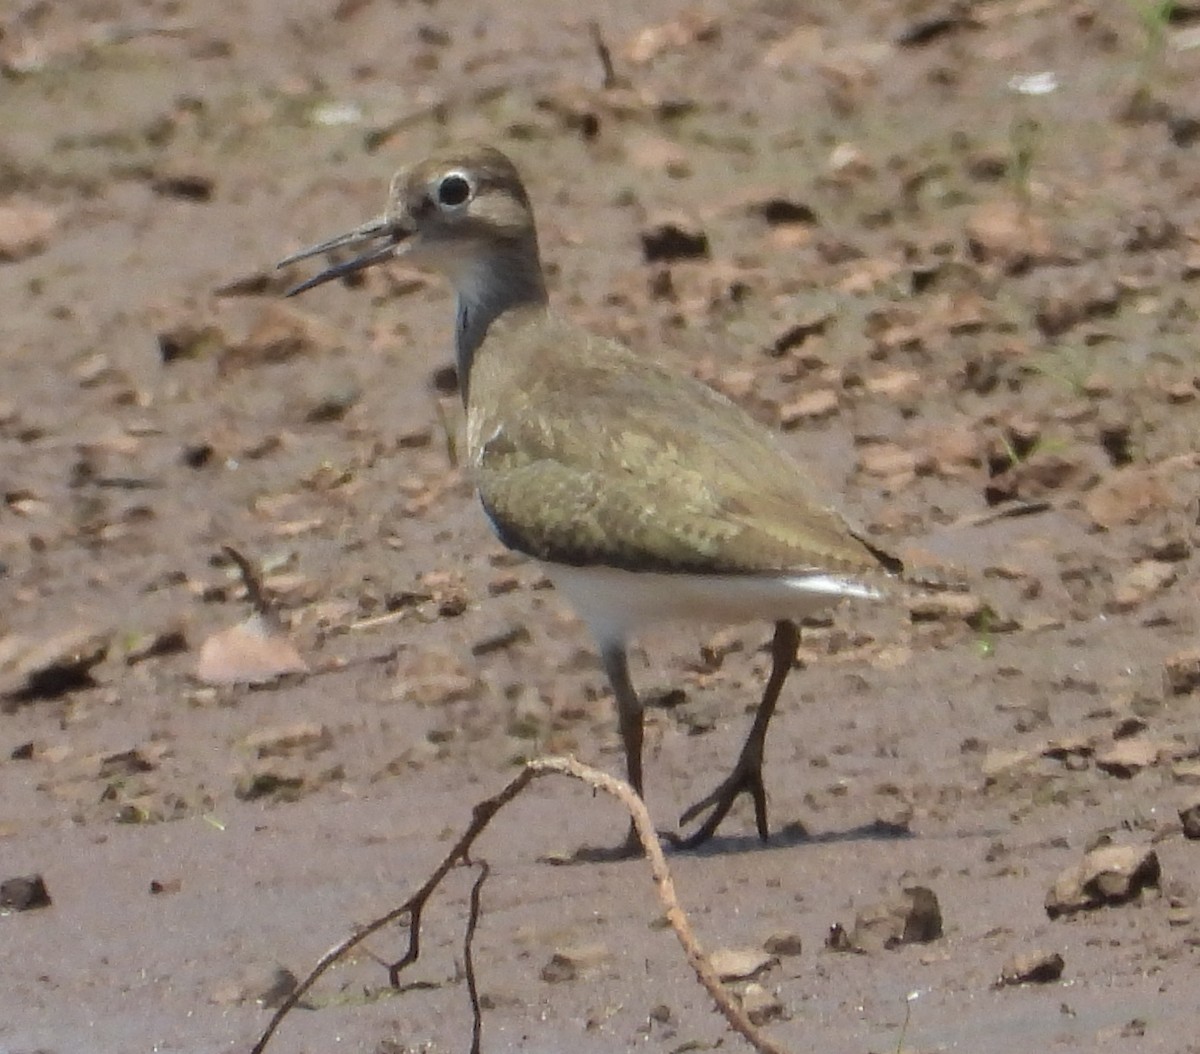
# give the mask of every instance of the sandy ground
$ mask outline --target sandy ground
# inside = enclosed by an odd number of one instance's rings
[[[0,881],[41,875],[50,904],[0,889],[0,1052],[249,1051],[282,968],[302,976],[325,948],[412,894],[485,798],[535,754],[568,752],[620,772],[612,702],[585,633],[539,574],[493,541],[453,458],[460,413],[447,385],[451,298],[436,280],[396,268],[284,303],[272,261],[378,213],[392,169],[449,140],[483,137],[511,153],[528,177],[560,310],[717,385],[772,426],[882,544],[963,571],[973,592],[953,602],[846,607],[805,628],[801,656],[767,747],[773,839],[762,846],[743,806],[706,850],[670,857],[682,899],[706,948],[777,950],[753,979],[732,982],[778,1044],[795,1052],[1198,1050],[1197,832],[1179,814],[1200,801],[1200,658],[1192,555],[1197,536],[1200,256],[1200,7],[1133,2],[829,3],[615,3],[596,10],[617,81],[607,87],[587,19],[543,0],[517,3],[17,0],[0,13]],[[740,1047],[690,974],[640,861],[552,866],[581,847],[615,844],[626,822],[618,807],[567,781],[544,779],[497,817],[476,848],[491,865],[475,947],[487,1050],[698,1050]],[[461,969],[469,874],[457,871],[427,909],[422,957],[394,993],[383,964],[404,952],[404,932],[389,931],[325,976],[272,1042],[279,1051],[467,1050],[471,1021]],[[634,657],[634,678],[650,696],[648,803],[663,830],[731,764],[766,671],[766,626],[651,634]],[[307,669],[261,686],[211,686],[196,676],[207,643],[251,612],[226,544],[256,564]],[[942,936],[885,949],[855,920],[918,885],[938,898]],[[1091,908],[1050,917],[1044,905],[1058,877],[1106,839],[1128,848],[1139,874],[1093,883]],[[1038,985],[994,987],[1008,959],[1040,951],[1062,955],[1062,976]],[[677,232],[663,259],[650,250],[664,223]],[[857,952],[826,947],[836,923]]]

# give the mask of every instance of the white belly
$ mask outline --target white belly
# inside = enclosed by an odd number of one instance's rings
[[[547,575],[588,625],[600,644],[623,644],[630,634],[650,624],[669,621],[709,622],[725,624],[799,618],[827,607],[844,598],[879,599],[882,592],[860,581],[829,574],[760,575],[703,575],[636,572],[604,567],[581,567],[543,563]]]

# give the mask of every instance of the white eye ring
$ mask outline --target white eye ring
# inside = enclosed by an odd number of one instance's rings
[[[475,189],[473,182],[467,174],[458,170],[452,170],[441,177],[436,185],[434,193],[434,200],[441,209],[451,210],[460,208],[468,203],[474,195]]]

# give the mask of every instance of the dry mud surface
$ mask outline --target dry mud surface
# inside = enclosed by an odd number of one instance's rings
[[[566,5],[529,2],[11,0],[0,19],[0,880],[41,877],[0,894],[0,1052],[248,1051],[270,1014],[263,1004],[335,941],[412,894],[469,820],[472,804],[501,788],[527,756],[565,752],[620,771],[613,707],[586,634],[533,568],[498,547],[451,457],[460,420],[447,373],[452,305],[442,284],[396,267],[286,303],[272,261],[378,213],[393,168],[451,139],[487,138],[514,155],[529,180],[560,310],[717,385],[773,427],[881,543],[963,571],[973,592],[932,606],[845,607],[809,627],[767,749],[773,839],[762,846],[742,805],[704,851],[670,857],[682,899],[706,948],[775,950],[752,981],[733,982],[778,1044],[795,1051],[1200,1051],[1197,803],[1200,799],[1200,676],[1196,582],[1200,263],[1200,7],[1142,1],[620,3],[577,14]],[[475,945],[487,1051],[742,1049],[690,974],[640,861],[552,866],[582,846],[616,843],[626,822],[618,807],[565,780],[542,780],[497,818],[476,849],[492,866]],[[403,932],[391,929],[325,976],[272,1042],[278,1051],[466,1050],[471,1026],[460,955],[470,876],[458,871],[428,907],[421,959],[391,992],[383,964],[403,952]],[[649,695],[648,802],[664,831],[732,762],[765,673],[767,626],[651,634],[634,657],[634,679]],[[196,672],[251,610],[226,544],[259,566],[292,646],[309,669],[256,688],[203,684]],[[873,909],[919,886],[937,896],[942,935],[884,948]],[[1129,875],[1061,876],[1109,839]],[[1048,954],[1041,983],[994,986],[1010,958]],[[613,56],[607,88],[589,15]]]

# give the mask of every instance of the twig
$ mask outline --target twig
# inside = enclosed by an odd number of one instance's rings
[[[599,23],[595,20],[591,20],[588,25],[590,37],[603,71],[602,87],[606,90],[610,90],[619,86],[620,82],[615,70],[610,49],[604,39]]]
[[[572,757],[549,757],[530,760],[527,771],[556,772],[573,777],[618,799],[630,813],[639,839],[646,853],[660,901],[664,907],[667,918],[700,982],[731,1026],[760,1054],[785,1054],[785,1050],[762,1033],[751,1021],[736,999],[723,985],[694,935],[686,914],[679,903],[660,840],[645,804],[628,783],[577,761]]]
[[[312,986],[333,964],[374,933],[407,915],[409,919],[409,949],[401,960],[389,967],[389,978],[394,985],[400,971],[416,959],[419,949],[419,928],[421,911],[429,898],[448,873],[465,859],[467,852],[498,810],[518,795],[538,775],[530,768],[526,768],[496,795],[477,804],[474,808],[470,825],[420,889],[403,904],[366,924],[354,934],[335,945],[320,957],[312,970],[276,1010],[260,1038],[251,1049],[251,1054],[261,1054],[284,1017],[293,1009]]]
[[[473,1017],[471,1054],[481,1054],[482,1014],[478,993],[472,955],[472,944],[479,917],[482,887],[490,872],[490,867],[486,861],[478,861],[479,873],[472,886],[469,902],[469,914],[464,939],[464,971]]]
[[[980,513],[967,515],[954,522],[951,526],[955,528],[977,528],[1003,519],[1020,517],[1038,514],[1054,509],[1052,503],[1045,500],[1031,500],[1006,503]]]
[[[259,572],[250,559],[232,546],[222,544],[222,550],[236,566],[247,592],[248,599],[255,612],[271,630],[278,630],[280,626],[278,616],[268,596]]]
[[[400,972],[418,958],[421,913],[430,896],[454,867],[468,863],[471,846],[497,813],[535,779],[548,774],[566,775],[618,799],[628,811],[648,860],[660,902],[695,974],[731,1027],[760,1054],[786,1054],[786,1050],[764,1035],[750,1020],[733,995],[726,990],[695,937],[687,917],[679,903],[660,840],[645,805],[628,783],[567,757],[536,758],[495,795],[475,805],[470,825],[424,884],[407,902],[369,923],[322,955],[313,969],[277,1009],[250,1054],[261,1054],[284,1017],[296,1006],[320,976],[339,959],[374,933],[407,915],[409,927],[409,946],[404,956],[389,967],[389,981],[397,987]],[[479,875],[472,888],[464,949],[464,968],[474,1016],[472,1054],[478,1054],[482,1027],[481,1010],[475,983],[471,946],[478,918],[481,889],[489,869],[481,861]]]

